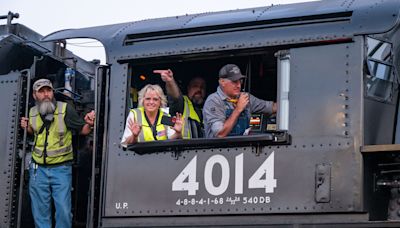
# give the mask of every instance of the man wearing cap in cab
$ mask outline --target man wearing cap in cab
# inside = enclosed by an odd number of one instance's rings
[[[233,136],[243,135],[250,124],[250,118],[252,113],[275,113],[277,108],[276,103],[259,99],[250,94],[241,91],[242,81],[246,76],[242,75],[239,67],[233,64],[227,64],[220,69],[219,74],[219,86],[216,91],[207,98],[203,110],[205,133],[207,138]]]
[[[29,110],[29,118],[25,117],[21,118],[20,124],[22,128],[26,129],[29,134],[34,134],[34,143],[31,162],[29,168],[30,177],[29,184],[29,190],[31,201],[32,212],[36,227],[52,227],[51,210],[51,199],[53,199],[55,207],[55,217],[56,227],[72,227],[71,199],[72,177],[72,163],[73,157],[72,138],[73,132],[83,135],[89,134],[94,124],[95,116],[94,111],[87,113],[83,120],[78,115],[74,108],[70,105],[64,102],[55,101],[52,82],[47,79],[39,79],[33,85],[33,97],[36,105]]]

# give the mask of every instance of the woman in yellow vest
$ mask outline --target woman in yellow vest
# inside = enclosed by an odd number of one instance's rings
[[[149,84],[139,91],[139,97],[138,108],[130,110],[130,112],[127,118],[124,134],[120,143],[124,146],[140,142],[159,140],[175,139],[182,138],[182,133],[181,135],[183,121],[180,113],[176,113],[175,123],[173,127],[170,127],[162,123],[163,116],[170,116],[161,109],[166,107],[167,100],[160,86]]]

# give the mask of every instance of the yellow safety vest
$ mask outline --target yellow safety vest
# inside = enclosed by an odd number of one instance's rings
[[[190,139],[192,136],[191,129],[189,121],[189,118],[200,123],[201,123],[200,119],[193,106],[193,104],[187,96],[183,96],[184,100],[184,110],[182,116],[183,120],[184,118],[182,129],[182,135],[183,139]]]
[[[46,134],[46,128],[40,134],[39,132],[43,125],[43,121],[40,115],[36,106],[31,108],[29,115],[29,120],[33,129],[35,138],[35,147],[34,145],[32,156],[36,163],[41,164],[56,164],[72,160],[73,158],[72,139],[72,135],[71,131],[67,129],[64,119],[65,118],[67,103],[61,102],[57,102],[57,106],[54,113],[54,117],[53,121],[50,126],[47,141],[46,155],[46,159],[44,162],[44,150]]]
[[[140,107],[135,109],[131,109],[131,112],[133,112],[135,121],[137,123],[141,123],[142,127],[141,131],[138,136],[138,142],[153,141],[155,140],[152,129],[151,128],[145,117],[144,108]],[[161,123],[162,116],[164,115],[169,116],[166,112],[165,114],[160,108],[159,110],[160,114],[159,115],[156,126],[156,133],[157,131],[156,139],[159,140],[166,140],[168,139],[167,132],[167,127]]]

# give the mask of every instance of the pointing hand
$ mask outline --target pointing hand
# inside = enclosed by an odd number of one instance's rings
[[[159,74],[161,75],[161,79],[165,82],[170,82],[174,80],[173,73],[170,69],[166,70],[154,70],[153,73]]]

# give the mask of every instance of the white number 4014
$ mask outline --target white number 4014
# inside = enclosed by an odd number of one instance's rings
[[[218,154],[210,157],[205,164],[204,173],[204,184],[206,189],[209,194],[217,196],[223,194],[227,189],[229,185],[230,175],[230,169],[228,160],[223,156]],[[258,168],[248,180],[248,188],[251,189],[261,188],[265,189],[265,193],[273,193],[277,185],[277,181],[274,177],[274,152],[272,152]],[[187,191],[188,195],[196,195],[196,191],[199,190],[199,183],[196,179],[197,161],[197,154],[179,174],[172,183],[172,191]],[[243,153],[235,156],[235,194],[243,194]],[[220,184],[215,187],[212,177],[214,167],[217,163],[222,169]]]

